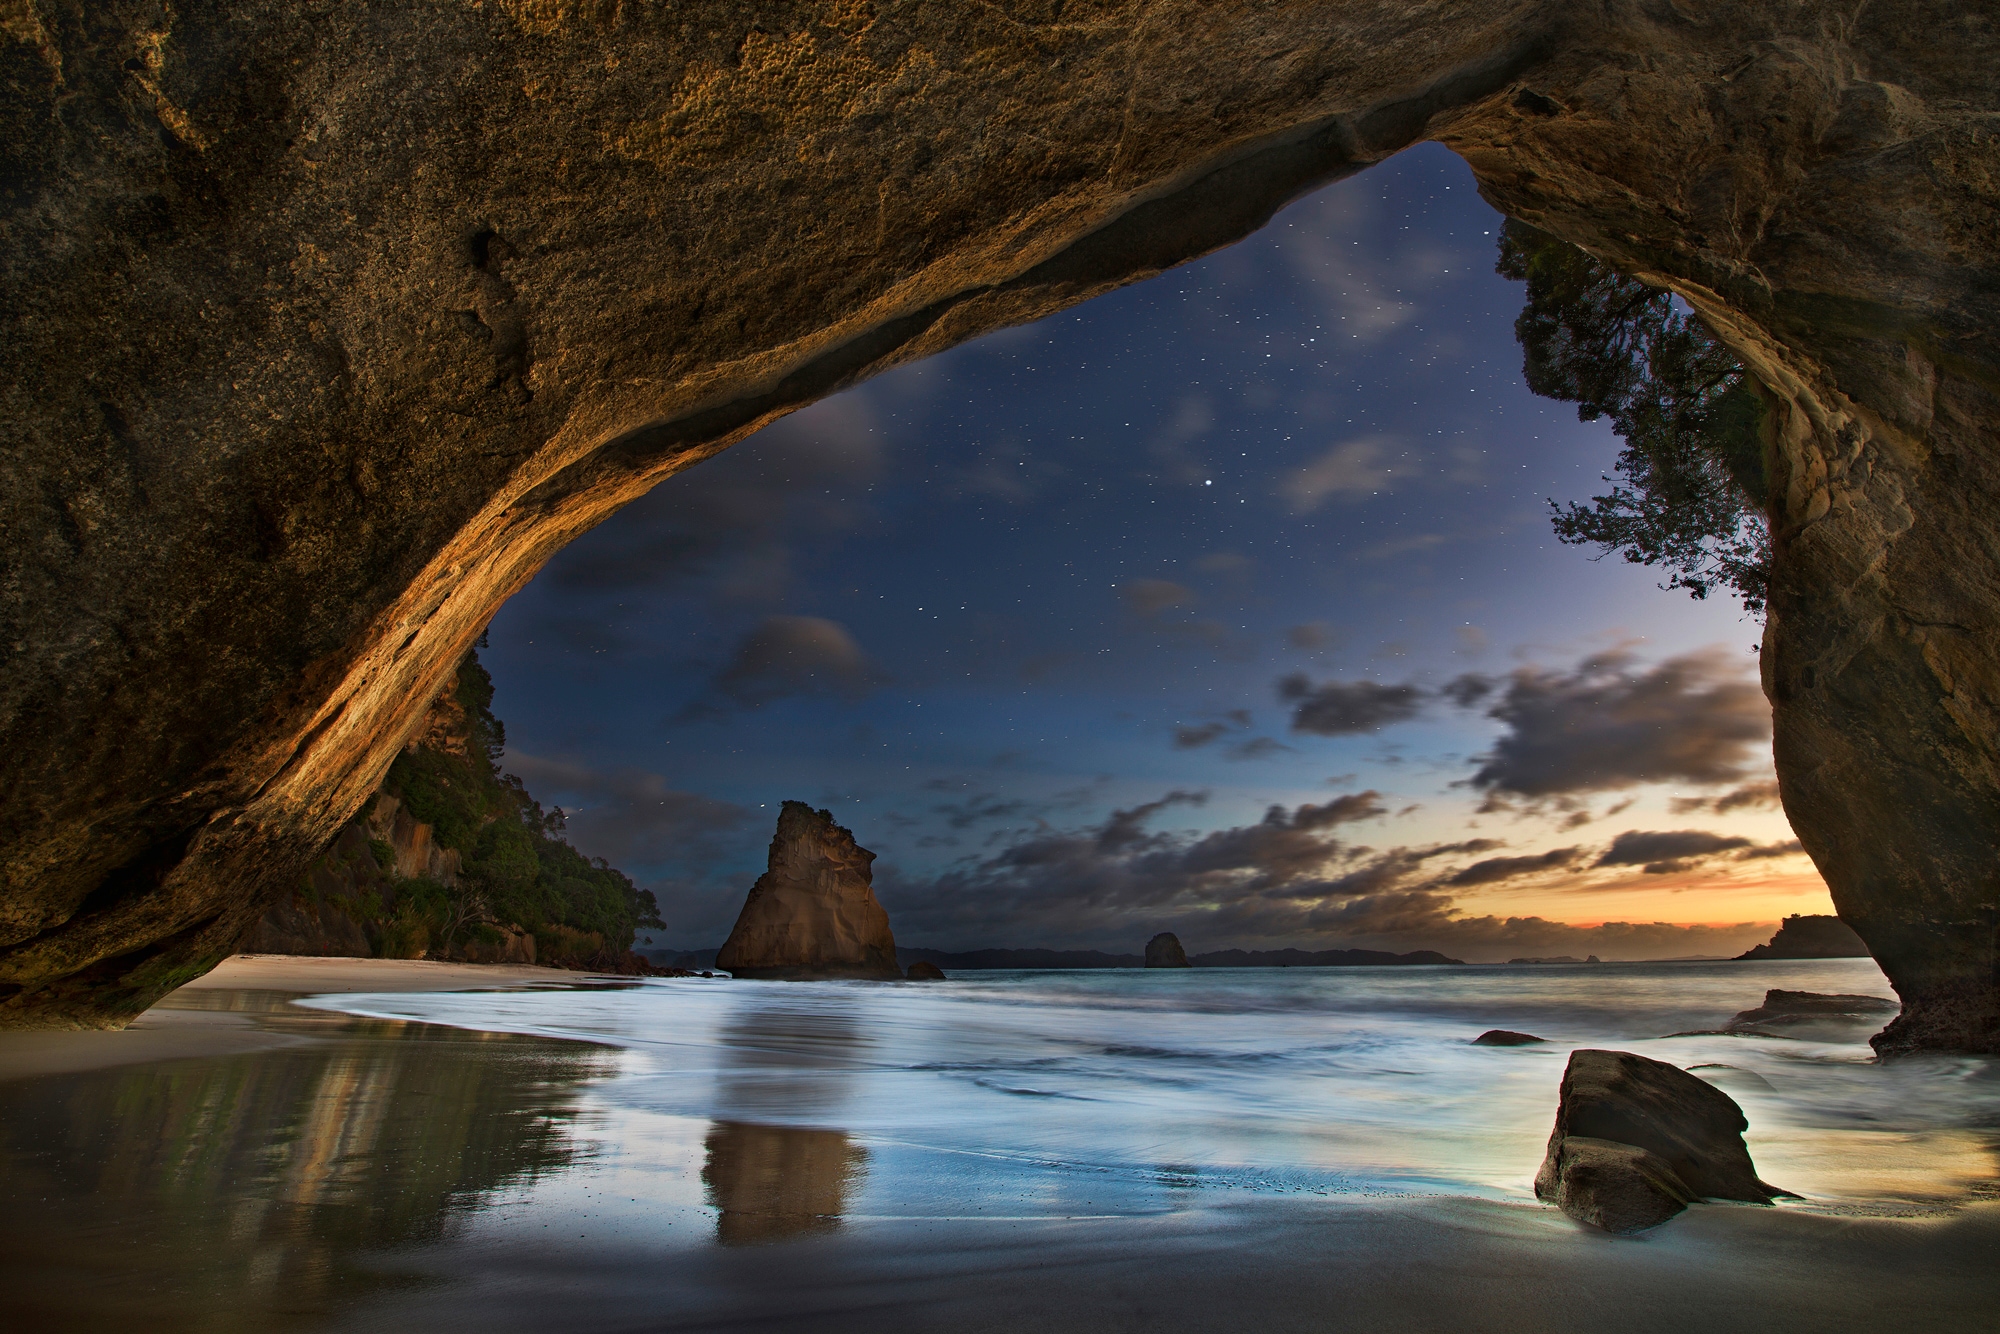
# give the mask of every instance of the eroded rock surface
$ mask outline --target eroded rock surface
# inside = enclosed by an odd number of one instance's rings
[[[1759,1180],[1742,1136],[1748,1124],[1737,1104],[1722,1090],[1676,1067],[1631,1053],[1580,1048],[1572,1053],[1562,1079],[1556,1121],[1535,1186],[1537,1197],[1557,1204],[1572,1216],[1619,1233],[1656,1225],[1699,1197],[1767,1204],[1783,1192]]]
[[[1665,1160],[1643,1148],[1630,1144],[1572,1135],[1550,1149],[1536,1193],[1572,1217],[1614,1233],[1632,1233],[1656,1226],[1683,1211],[1696,1197]]]
[[[717,966],[740,977],[797,980],[827,978],[902,979],[888,917],[871,890],[873,853],[856,845],[852,832],[834,823],[830,813],[795,801],[785,801],[770,848],[767,871],[755,882],[735,925],[716,959]]]
[[[1724,1031],[1739,1034],[1746,1033],[1840,1041],[1858,1041],[1862,1034],[1854,1031],[1859,1026],[1863,1032],[1898,1012],[1896,1003],[1877,996],[1817,993],[1770,989],[1760,1006],[1735,1014]]]
[[[1148,968],[1187,968],[1191,966],[1183,947],[1174,933],[1162,932],[1148,940],[1144,954],[1144,966]]]
[[[2000,848],[2000,587],[1995,146],[2000,30],[1988,8],[1948,0],[1631,2],[1086,0],[1060,5],[526,3],[318,7],[295,0],[20,0],[0,27],[0,348],[8,468],[0,479],[0,754],[0,1023],[115,1025],[221,957],[359,808],[492,611],[563,544],[668,476],[854,379],[1146,276],[1248,233],[1284,201],[1429,136],[1464,154],[1494,204],[1686,296],[1771,391],[1777,581],[1763,660],[1787,813],[1907,1006],[1881,1046],[2000,1049],[1994,958]]]

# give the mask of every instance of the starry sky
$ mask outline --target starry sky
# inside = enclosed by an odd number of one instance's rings
[[[1782,913],[1831,911],[1824,888],[1775,804],[1767,707],[1756,685],[1758,624],[1734,602],[1660,591],[1660,574],[1554,541],[1546,503],[1599,493],[1619,447],[1608,426],[1527,392],[1512,328],[1524,291],[1493,272],[1500,220],[1450,151],[1426,144],[1296,203],[1246,241],[1145,283],[887,374],[791,416],[668,483],[565,550],[492,623],[486,662],[508,730],[507,768],[571,815],[570,840],[656,890],[667,925],[652,941],[693,950],[720,944],[758,871],[783,798],[826,807],[878,856],[875,882],[901,944],[950,949],[1035,946],[1136,951],[1153,932],[1174,929],[1192,952],[1233,947],[1437,949],[1470,961],[1564,952],[1651,959],[1736,952],[1766,935]]]

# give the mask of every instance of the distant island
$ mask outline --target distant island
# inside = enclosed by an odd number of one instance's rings
[[[1778,931],[1768,943],[1759,945],[1736,957],[1736,961],[1870,957],[1870,950],[1854,930],[1834,915],[1793,915],[1784,918]]]
[[[958,952],[899,946],[896,950],[897,961],[905,967],[914,962],[928,962],[948,972],[1005,969],[1139,969],[1147,965],[1143,953],[1119,954],[1093,950],[1013,949],[1000,948]],[[1358,949],[1314,951],[1285,949],[1272,951],[1227,950],[1189,956],[1188,964],[1196,968],[1318,967],[1461,965],[1465,962],[1431,950],[1402,954]],[[654,947],[640,951],[659,966],[686,969],[716,968],[716,950],[675,950]]]

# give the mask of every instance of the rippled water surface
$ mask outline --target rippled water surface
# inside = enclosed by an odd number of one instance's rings
[[[355,1013],[604,1041],[625,1049],[619,1075],[592,1089],[608,1116],[630,1118],[630,1145],[674,1138],[667,1124],[703,1127],[707,1199],[726,1209],[730,1190],[761,1179],[819,1182],[813,1199],[772,1204],[803,1214],[1161,1207],[1186,1190],[1343,1193],[1456,1193],[1525,1200],[1547,1136],[1566,1053],[1579,1046],[1613,1046],[1699,1070],[1744,1106],[1760,1172],[1818,1207],[1889,1213],[1960,1197],[1993,1178],[1998,1080],[1991,1062],[1940,1059],[1876,1065],[1865,1040],[1875,1023],[1819,1032],[1810,1040],[1700,1034],[1759,1002],[1766,987],[1892,995],[1871,960],[1601,966],[967,973],[945,984],[769,983],[674,978],[608,990],[340,997],[311,1002]],[[1532,1048],[1474,1048],[1468,1039],[1495,1026],[1548,1038]]]
[[[1864,1025],[1803,1040],[1671,1034],[1718,1027],[1772,988],[1887,994],[1867,961],[1562,967],[972,973],[942,984],[796,984],[680,979],[525,990],[296,998],[216,989],[174,997],[172,1006],[236,1011],[207,1019],[266,1028],[277,1049],[0,1083],[0,1328],[86,1330],[733,1328],[810,1328],[843,1302],[855,1328],[885,1299],[915,1312],[957,1293],[967,1319],[1044,1282],[1073,1282],[1043,1303],[1094,1328],[1098,1307],[1137,1320],[1119,1274],[1248,1254],[1289,1275],[1345,1217],[1355,1275],[1383,1277],[1392,1261],[1425,1273],[1431,1252],[1471,1244],[1460,1215],[1481,1209],[1478,1236],[1533,1237],[1490,1265],[1603,1263],[1584,1236],[1543,1212],[1503,1208],[1528,1199],[1568,1050],[1612,1045],[1699,1069],[1739,1099],[1762,1176],[1807,1197],[1789,1210],[1917,1216],[1916,1230],[1955,1227],[1963,1200],[1994,1192],[1995,1064],[1944,1059],[1872,1064]],[[1934,1253],[1909,1234],[1867,1235],[1840,1266],[1934,1264],[1963,1288],[1977,1238]],[[1225,1314],[1264,1291],[1265,1280],[1207,1271]],[[1546,1045],[1505,1049],[1468,1045],[1491,1026],[1540,1034]],[[1706,1236],[1698,1219],[1661,1230],[1665,1256]],[[1689,1275],[1736,1263],[1726,1247],[1680,1256]],[[1221,1240],[1249,1211],[1272,1223],[1253,1245]],[[1728,1281],[1755,1285],[1777,1260],[1757,1252]],[[1434,1203],[1448,1221],[1399,1233]]]

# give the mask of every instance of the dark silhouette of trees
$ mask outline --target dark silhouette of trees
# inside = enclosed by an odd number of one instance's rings
[[[1554,532],[1564,544],[1597,546],[1632,563],[1663,567],[1670,575],[1662,588],[1681,588],[1700,600],[1719,587],[1733,591],[1753,614],[1764,609],[1770,557],[1762,392],[1732,355],[1671,293],[1619,275],[1577,247],[1511,219],[1502,230],[1497,272],[1527,284],[1527,302],[1515,325],[1528,385],[1536,394],[1577,403],[1581,420],[1608,417],[1626,446],[1617,458],[1612,491],[1585,504],[1551,502]]]

